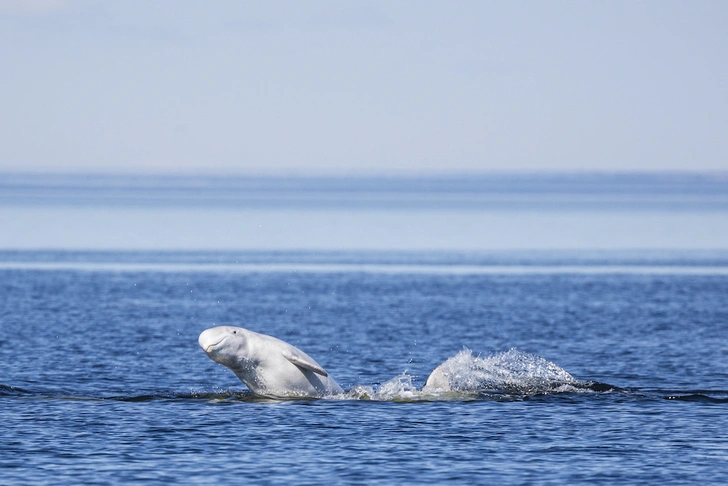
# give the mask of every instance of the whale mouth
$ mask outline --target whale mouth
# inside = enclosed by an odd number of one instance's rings
[[[213,343],[210,343],[203,347],[203,349],[206,353],[210,353],[224,341],[226,340],[228,336],[224,336],[219,340]]]

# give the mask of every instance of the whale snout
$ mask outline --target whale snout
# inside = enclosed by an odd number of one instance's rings
[[[198,338],[198,342],[201,348],[207,353],[212,352],[216,346],[218,346],[221,342],[225,340],[228,335],[224,328],[216,327],[218,328],[214,328],[208,329],[202,332]]]

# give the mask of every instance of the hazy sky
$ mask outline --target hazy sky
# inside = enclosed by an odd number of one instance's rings
[[[0,171],[239,172],[494,170],[629,170],[728,169],[728,1],[493,2],[479,1],[351,1],[267,2],[160,0],[154,1],[0,0]]]

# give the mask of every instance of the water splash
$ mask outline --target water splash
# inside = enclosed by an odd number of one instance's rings
[[[451,357],[433,370],[424,387],[420,388],[415,384],[413,376],[405,372],[375,387],[358,385],[336,398],[345,399],[384,401],[454,400],[473,399],[481,399],[488,396],[496,398],[519,398],[540,394],[569,393],[595,390],[592,382],[583,382],[576,379],[561,367],[539,356],[514,349],[484,357],[474,355],[467,347],[457,354]]]
[[[578,388],[584,388],[584,384],[574,378],[561,367],[539,356],[513,349],[485,357],[475,356],[469,349],[465,348],[456,355],[448,359],[432,372],[423,390],[436,393],[448,392],[479,393],[490,391],[524,394],[533,394],[550,392],[567,391]]]
[[[348,400],[352,399],[359,400],[388,401],[411,401],[420,399],[422,394],[420,390],[414,383],[414,377],[405,372],[384,383],[377,386],[356,385],[343,394],[335,396],[334,398]]]

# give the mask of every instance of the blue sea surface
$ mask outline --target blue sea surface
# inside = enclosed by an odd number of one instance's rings
[[[724,179],[709,178],[685,185],[635,178],[618,183],[605,176],[583,191],[595,205],[584,208],[576,184],[542,179],[495,184],[512,196],[520,191],[538,200],[527,206],[482,201],[496,196],[486,183],[451,182],[455,186],[415,187],[417,194],[433,193],[431,202],[414,201],[397,187],[352,182],[354,188],[383,187],[374,206],[349,186],[332,201],[321,201],[321,187],[281,188],[282,206],[273,205],[269,187],[259,181],[250,184],[264,192],[244,199],[242,181],[231,182],[233,203],[206,200],[216,191],[196,190],[190,180],[164,182],[177,191],[172,201],[147,179],[112,190],[109,179],[84,181],[47,179],[29,177],[0,179],[0,280],[0,484],[285,484],[575,484],[728,483],[728,227]],[[287,341],[316,359],[347,392],[341,395],[317,399],[278,400],[254,396],[230,370],[210,360],[196,342],[201,331],[217,325],[237,325]],[[289,232],[271,248],[250,248],[251,240],[228,238],[225,251],[203,235],[199,251],[174,242],[174,232],[164,227],[161,208],[182,216],[197,209],[206,215],[245,211],[257,216],[275,214],[281,223],[336,214],[339,233],[325,233],[331,220],[321,221],[308,233]],[[531,240],[515,249],[459,244],[443,228],[482,239],[514,228],[508,224],[460,231],[450,218],[485,220],[497,212],[499,221],[538,221],[547,227],[551,217],[570,219],[575,232],[590,220],[617,222],[609,227],[594,226],[609,244],[568,245],[574,234]],[[431,370],[447,365],[457,386],[447,393],[425,393],[421,389]],[[661,241],[647,230],[633,234],[630,219],[666,221]],[[694,217],[716,224],[695,231],[693,248],[680,222]],[[157,215],[143,223],[117,228],[119,237],[107,238],[104,231],[147,211]],[[181,193],[204,199],[187,207],[176,199]],[[424,233],[437,240],[429,246],[408,243]],[[350,197],[364,208],[339,208],[339,199]],[[390,218],[394,236],[377,223],[379,216]],[[361,234],[346,222],[371,222]],[[106,218],[102,226],[95,225],[90,210]],[[27,219],[42,212],[59,218]],[[65,221],[75,230],[63,237]],[[142,228],[160,240],[135,233]],[[544,211],[544,200],[559,204]]]
[[[0,418],[3,422],[0,467],[4,483],[109,483],[159,481],[190,483],[327,483],[331,482],[372,483],[569,483],[586,481],[643,483],[700,481],[717,484],[728,481],[728,258],[683,259],[644,264],[601,257],[596,266],[583,259],[577,273],[557,259],[519,263],[506,255],[470,260],[465,256],[404,255],[390,254],[258,253],[136,254],[12,252],[0,254],[5,263],[0,272]],[[212,362],[196,344],[198,333],[214,325],[236,325],[282,338],[314,356],[344,388],[369,387],[376,393],[333,399],[279,401],[254,397],[229,370]],[[512,348],[546,359],[580,380],[612,385],[602,390],[533,388],[513,386],[432,397],[416,393],[432,369],[465,347],[483,359],[495,359]],[[375,268],[348,267],[350,260],[380,261]],[[299,261],[317,261],[314,272],[294,267]],[[49,262],[66,262],[65,268],[43,267]]]

